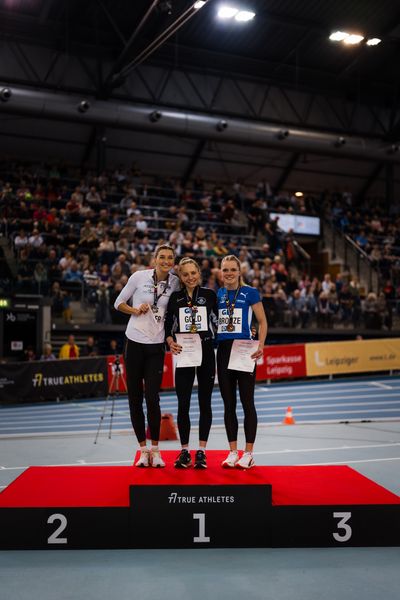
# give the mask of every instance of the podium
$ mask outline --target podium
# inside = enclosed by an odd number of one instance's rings
[[[61,549],[263,547],[400,546],[400,498],[347,466],[258,466],[247,471],[221,468],[220,464],[227,452],[207,451],[209,468],[205,470],[176,470],[172,466],[178,452],[167,451],[162,454],[167,464],[165,469],[142,469],[116,466],[29,467],[0,494],[0,549]]]

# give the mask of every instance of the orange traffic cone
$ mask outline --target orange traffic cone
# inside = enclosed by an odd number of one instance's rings
[[[173,416],[171,413],[166,413],[161,415],[160,439],[159,437],[160,441],[171,440],[178,440],[176,429]]]
[[[159,439],[161,441],[172,440],[176,440],[178,439],[175,425],[173,415],[170,413],[166,413],[161,415],[161,421]],[[146,439],[151,439],[150,429],[147,426],[146,435]]]
[[[287,425],[291,425],[295,424],[295,421],[293,416],[292,409],[291,407],[288,407],[286,411],[285,417],[283,421],[283,424]]]

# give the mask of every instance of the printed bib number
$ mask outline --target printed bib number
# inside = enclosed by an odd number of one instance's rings
[[[233,320],[232,322],[234,329],[230,331],[227,330],[227,326],[229,322],[229,312],[227,308],[220,308],[218,312],[218,333],[242,333],[242,309],[235,308],[233,312]]]
[[[192,324],[192,315],[190,307],[179,308],[179,332],[189,332]],[[207,314],[207,310],[204,306],[202,307],[197,307],[197,311],[195,314],[195,321],[197,332],[202,331],[208,331]]]

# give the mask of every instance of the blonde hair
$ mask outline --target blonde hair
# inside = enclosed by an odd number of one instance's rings
[[[230,261],[234,262],[237,264],[239,272],[239,285],[244,287],[245,283],[241,274],[242,270],[241,263],[239,259],[234,255],[226,255],[221,261],[221,270],[224,263]]]
[[[187,264],[193,264],[197,269],[200,274],[201,272],[200,268],[197,262],[193,259],[189,257],[185,257],[180,260],[178,265],[179,267],[179,268],[186,265]]]

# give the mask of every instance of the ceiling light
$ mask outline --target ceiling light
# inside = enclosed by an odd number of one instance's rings
[[[90,102],[86,100],[83,100],[78,104],[77,109],[78,111],[82,113],[86,113],[90,108],[91,106]]]
[[[283,140],[287,138],[289,135],[289,131],[287,130],[282,130],[278,132],[277,137],[279,140]]]
[[[222,132],[228,127],[228,123],[224,120],[222,120],[218,122],[216,126],[217,131]]]
[[[371,46],[375,46],[381,43],[382,40],[378,38],[372,38],[367,40],[366,45]]]
[[[345,32],[339,31],[335,31],[337,32],[333,32],[329,37],[330,40],[333,41],[337,41],[339,42],[344,40],[349,37],[350,34]]]
[[[255,13],[250,11],[239,11],[234,17],[236,21],[245,22],[252,20],[255,16]]]
[[[0,97],[1,101],[6,102],[11,98],[12,94],[12,92],[10,88],[2,88],[0,92]]]
[[[303,195],[303,192],[297,191],[294,195],[299,198],[302,197],[303,197],[304,193]]]
[[[162,113],[156,109],[149,114],[149,120],[153,123],[158,122],[162,117]]]
[[[334,145],[336,148],[340,147],[346,144],[346,139],[343,137],[339,137],[335,140]]]
[[[218,11],[218,17],[222,19],[230,19],[234,17],[239,11],[237,8],[235,8],[227,6],[221,6]]]
[[[201,8],[206,4],[206,0],[199,0],[194,3],[193,8],[197,10]]]
[[[344,44],[349,45],[355,45],[360,43],[364,38],[364,36],[356,34],[352,34],[348,36],[343,40]]]

